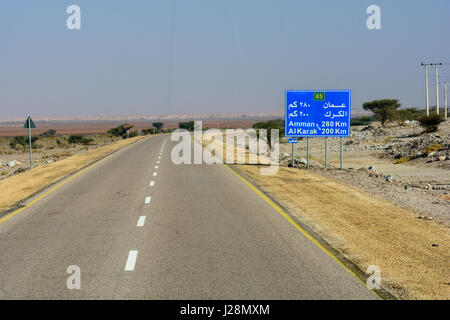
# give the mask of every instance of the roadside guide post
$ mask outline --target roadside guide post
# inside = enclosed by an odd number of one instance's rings
[[[351,90],[302,90],[294,91],[286,90],[285,95],[285,137],[307,137],[307,170],[309,167],[309,137],[325,137],[325,168],[327,168],[328,148],[328,137],[339,137],[341,146],[340,154],[341,170],[343,166],[343,157],[342,138],[350,136],[351,96]]]
[[[24,125],[24,128],[28,128],[29,147],[30,163],[30,168],[32,168],[32,150],[31,133],[31,128],[36,128],[36,127],[30,116],[29,116],[26,121]]]

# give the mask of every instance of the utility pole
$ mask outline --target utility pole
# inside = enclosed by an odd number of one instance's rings
[[[448,106],[447,101],[447,83],[445,80],[444,85],[444,98],[445,110],[444,108],[445,112],[445,118],[446,120],[448,116],[447,113],[448,111],[447,110]]]
[[[425,75],[426,95],[426,112],[428,117],[429,115],[429,110],[428,91],[428,72],[427,67],[428,65],[433,66],[434,64],[435,68],[435,72],[436,90],[436,113],[439,114],[439,98],[438,79],[438,65],[442,65],[442,63],[423,63],[422,61],[421,65],[426,67],[425,68]]]
[[[425,81],[426,103],[426,115],[429,116],[429,107],[428,90],[428,71],[427,67],[431,64],[424,64],[422,61],[421,65],[424,66],[425,66]]]
[[[448,112],[447,110],[448,106],[447,101],[447,81],[443,81],[445,82],[441,82],[441,84],[444,84],[444,116],[446,120],[448,116]]]
[[[438,70],[437,66],[440,65],[442,65],[442,63],[436,63],[435,66],[435,71],[436,89],[436,113],[439,114],[439,96],[438,79]]]

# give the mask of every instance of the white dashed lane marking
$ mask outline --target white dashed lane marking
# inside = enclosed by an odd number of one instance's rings
[[[149,186],[152,187],[155,185],[155,181],[151,180],[153,181],[150,181]]]
[[[157,176],[157,172],[153,172],[153,176]]]
[[[124,271],[134,271],[137,258],[138,254],[138,251],[136,250],[130,250],[128,256],[125,267]]]
[[[148,195],[145,199],[145,203],[148,204],[151,202],[151,197],[149,196]]]
[[[147,216],[140,216],[137,222],[137,227],[143,227],[145,223],[146,217]]]

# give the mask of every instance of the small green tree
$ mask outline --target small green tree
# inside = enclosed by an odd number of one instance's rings
[[[428,116],[422,116],[418,118],[418,122],[419,121],[421,126],[424,127],[424,133],[437,132],[440,124],[446,120],[440,115],[435,113]]]
[[[376,100],[369,102],[363,103],[363,109],[372,111],[377,119],[380,121],[383,127],[387,121],[391,121],[395,120],[398,116],[397,110],[401,105],[397,99],[383,99],[381,100]]]
[[[164,123],[162,122],[154,122],[152,125],[159,131],[161,130],[164,125]]]

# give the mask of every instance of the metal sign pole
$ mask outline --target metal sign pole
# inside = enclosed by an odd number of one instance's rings
[[[343,137],[340,137],[340,170],[344,169],[343,168]]]
[[[328,137],[325,137],[325,169],[327,169],[327,157]]]
[[[307,169],[309,169],[309,161],[310,157],[309,142],[309,137],[306,138],[307,144]]]
[[[30,168],[32,168],[32,153],[31,136],[31,118],[28,118],[28,125],[29,141],[29,146],[30,162]]]

